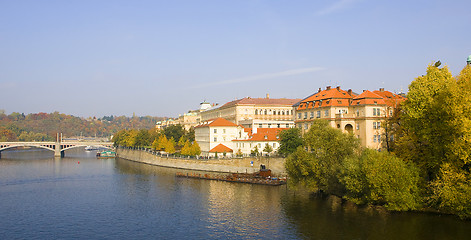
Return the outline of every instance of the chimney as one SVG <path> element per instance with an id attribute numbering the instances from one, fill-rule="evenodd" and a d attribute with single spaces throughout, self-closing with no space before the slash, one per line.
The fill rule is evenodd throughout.
<path id="1" fill-rule="evenodd" d="M 366 90 L 363 90 L 364 93 Z"/>
<path id="2" fill-rule="evenodd" d="M 267 93 L 266 96 L 267 99 L 269 99 L 269 93 Z"/>
<path id="3" fill-rule="evenodd" d="M 318 90 L 318 92 L 321 92 L 322 91 L 320 87 Z"/>
<path id="4" fill-rule="evenodd" d="M 337 86 L 336 88 L 339 92 L 340 90 L 340 86 Z"/>
<path id="5" fill-rule="evenodd" d="M 379 90 L 380 92 L 384 92 L 384 88 L 380 88 Z"/>
<path id="6" fill-rule="evenodd" d="M 352 96 L 352 89 L 348 89 L 348 91 L 347 91 L 350 96 Z"/>
<path id="7" fill-rule="evenodd" d="M 327 86 L 326 89 L 326 90 L 330 90 L 331 88 L 331 86 Z"/>

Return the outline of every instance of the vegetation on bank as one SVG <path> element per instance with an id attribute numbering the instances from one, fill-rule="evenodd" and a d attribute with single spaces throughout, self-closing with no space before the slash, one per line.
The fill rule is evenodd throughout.
<path id="1" fill-rule="evenodd" d="M 140 130 L 135 129 L 125 130 L 120 130 L 114 135 L 112 140 L 115 146 L 136 147 L 144 147 L 151 148 L 157 151 L 163 151 L 169 154 L 173 154 L 177 153 L 186 156 L 193 156 L 200 155 L 201 151 L 199 146 L 195 139 L 195 133 L 193 127 L 188 131 L 185 130 L 182 125 L 172 125 L 174 126 L 169 126 L 162 130 L 153 129 L 149 130 L 142 129 Z M 178 138 L 178 142 L 174 141 Z"/>
<path id="2" fill-rule="evenodd" d="M 295 130 L 290 130 L 289 138 L 280 137 L 280 149 L 287 149 L 286 168 L 292 182 L 302 184 L 312 190 L 337 195 L 359 204 L 371 204 L 382 205 L 391 210 L 402 211 L 421 209 L 434 209 L 438 211 L 455 214 L 464 219 L 471 219 L 471 66 L 466 66 L 457 77 L 453 77 L 447 67 L 441 67 L 438 63 L 427 67 L 427 74 L 417 78 L 410 84 L 407 99 L 395 113 L 393 118 L 381 125 L 387 127 L 384 146 L 387 151 L 379 152 L 374 150 L 362 148 L 355 137 L 330 127 L 327 122 L 319 121 L 315 122 L 309 131 L 301 137 Z"/>
<path id="3" fill-rule="evenodd" d="M 121 129 L 130 129 L 134 128 L 141 129 L 150 129 L 155 127 L 155 123 L 164 118 L 147 116 L 143 117 L 105 116 L 102 118 L 82 118 L 70 115 L 62 114 L 57 112 L 51 113 L 35 113 L 27 114 L 14 112 L 8 115 L 4 114 L 4 111 L 0 111 L 0 142 L 11 141 L 54 141 L 57 133 L 62 133 L 64 138 L 77 137 L 81 136 L 86 137 L 110 137 Z"/>

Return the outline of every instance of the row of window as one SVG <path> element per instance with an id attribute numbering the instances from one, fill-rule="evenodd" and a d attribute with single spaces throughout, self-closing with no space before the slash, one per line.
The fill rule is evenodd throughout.
<path id="1" fill-rule="evenodd" d="M 236 143 L 236 147 L 239 148 L 243 148 L 245 147 L 245 143 Z M 259 150 L 264 150 L 262 149 L 266 146 L 264 144 L 262 147 L 262 143 L 258 143 L 258 146 Z M 273 148 L 276 148 L 277 147 L 277 143 L 275 142 L 271 144 Z M 250 142 L 250 147 L 251 149 L 252 145 Z"/>
<path id="2" fill-rule="evenodd" d="M 283 128 L 281 127 L 289 128 L 290 126 L 288 123 L 283 126 L 282 124 L 276 124 L 276 128 Z M 275 124 L 268 123 L 266 126 L 268 127 L 266 128 L 271 128 L 273 124 L 274 126 Z M 261 122 L 258 126 L 258 128 L 263 128 L 263 124 Z"/>
<path id="3" fill-rule="evenodd" d="M 315 115 L 317 119 L 321 117 L 321 111 L 316 111 L 318 112 L 310 112 L 310 119 L 313 119 Z M 329 115 L 329 110 L 325 110 L 324 113 L 324 117 L 328 117 Z M 304 112 L 304 119 L 307 119 L 308 117 L 308 112 Z M 302 119 L 302 113 L 298 113 L 298 119 Z"/>
<path id="4" fill-rule="evenodd" d="M 266 110 L 260 109 L 256 109 L 255 111 L 255 115 L 291 115 L 293 114 L 293 110 L 285 110 L 287 111 L 281 110 L 274 110 L 268 109 L 270 110 L 264 109 Z"/>
<path id="5" fill-rule="evenodd" d="M 373 142 L 375 142 L 376 144 L 376 142 L 380 143 L 381 141 L 381 135 L 374 135 L 373 138 Z"/>
<path id="6" fill-rule="evenodd" d="M 222 133 L 225 134 L 226 133 L 226 129 L 222 129 Z M 217 129 L 214 129 L 214 133 L 217 133 Z"/>

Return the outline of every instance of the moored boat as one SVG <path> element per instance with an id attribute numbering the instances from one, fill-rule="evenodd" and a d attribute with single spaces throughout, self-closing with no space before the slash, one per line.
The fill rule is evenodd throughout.
<path id="1" fill-rule="evenodd" d="M 99 158 L 112 158 L 116 157 L 116 152 L 112 151 L 111 151 L 107 150 L 109 151 L 97 152 L 96 157 Z"/>

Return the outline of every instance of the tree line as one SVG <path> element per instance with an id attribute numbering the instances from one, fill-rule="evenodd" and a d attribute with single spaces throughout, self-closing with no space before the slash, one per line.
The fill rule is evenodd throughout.
<path id="1" fill-rule="evenodd" d="M 302 137 L 299 129 L 284 130 L 280 135 L 280 153 L 287 155 L 286 168 L 292 182 L 301 184 L 312 190 L 340 196 L 358 204 L 369 204 L 382 205 L 391 210 L 400 211 L 428 209 L 455 214 L 464 219 L 471 219 L 471 66 L 467 66 L 454 78 L 448 68 L 437 63 L 429 65 L 425 75 L 417 77 L 410 85 L 406 101 L 395 112 L 393 118 L 387 120 L 381 125 L 387 128 L 383 142 L 385 151 L 381 152 L 361 147 L 356 137 L 329 126 L 327 122 L 317 121 Z"/>
<path id="2" fill-rule="evenodd" d="M 56 137 L 56 133 L 63 133 L 63 137 L 67 138 L 72 137 L 110 137 L 121 129 L 150 129 L 155 127 L 156 122 L 164 119 L 160 117 L 153 117 L 149 116 L 139 117 L 113 116 L 113 115 L 100 118 L 93 117 L 85 118 L 78 117 L 71 115 L 62 114 L 58 112 L 48 113 L 35 113 L 27 114 L 14 112 L 8 115 L 3 112 L 5 111 L 0 111 L 0 141 L 54 141 Z"/>
<path id="3" fill-rule="evenodd" d="M 126 130 L 124 129 L 119 131 L 113 136 L 112 141 L 116 147 L 121 146 L 134 148 L 139 147 L 151 148 L 157 151 L 162 151 L 169 154 L 178 154 L 186 156 L 196 156 L 202 154 L 198 144 L 195 140 L 195 133 L 193 128 L 187 131 L 183 127 L 181 124 L 175 125 L 169 126 L 161 130 L 154 129 L 148 130 L 143 129 L 139 130 L 135 129 Z M 178 138 L 178 142 L 174 140 Z"/>

